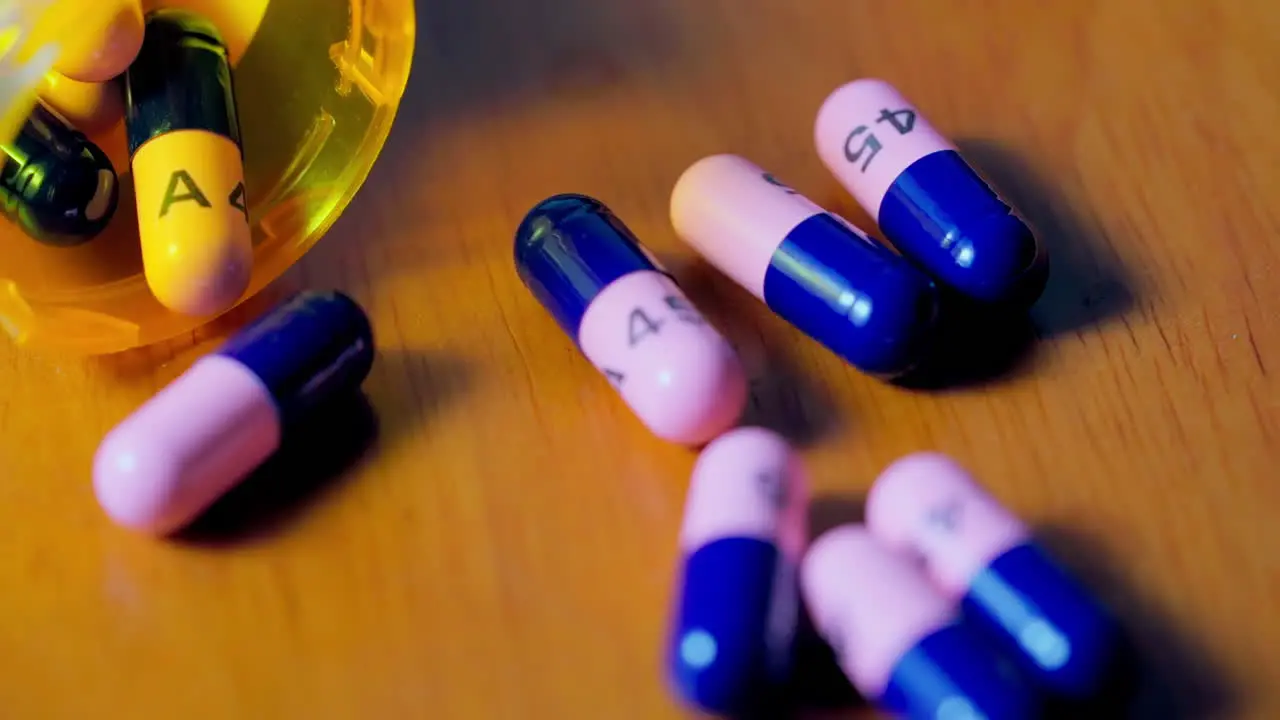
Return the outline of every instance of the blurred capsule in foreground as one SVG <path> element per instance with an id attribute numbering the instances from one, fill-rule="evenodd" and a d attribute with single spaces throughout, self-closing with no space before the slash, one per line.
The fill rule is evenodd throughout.
<path id="1" fill-rule="evenodd" d="M 940 280 L 961 293 L 981 301 L 1031 305 L 1042 292 L 1047 278 L 1048 260 L 1028 227 L 964 160 L 951 142 L 943 138 L 895 88 L 881 80 L 861 79 L 838 88 L 824 102 L 815 122 L 815 140 L 821 160 L 879 225 L 884 237 Z"/>
<path id="2" fill-rule="evenodd" d="M 3 167 L 0 171 L 0 193 L 3 197 L 4 213 L 35 239 L 54 245 L 74 245 L 90 240 L 106 228 L 118 205 L 119 188 L 117 176 L 109 159 L 100 148 L 56 114 L 38 104 L 16 137 L 3 145 Z"/>
<path id="3" fill-rule="evenodd" d="M 742 157 L 719 155 L 702 159 L 686 170 L 678 181 L 671 197 L 671 219 L 677 233 L 709 262 L 767 304 L 777 314 L 864 372 L 881 376 L 897 376 L 912 368 L 920 359 L 932 334 L 937 304 L 936 288 L 926 275 L 843 220 L 827 212 Z"/>
<path id="4" fill-rule="evenodd" d="M 1034 543 L 1026 526 L 994 500 L 953 460 L 938 453 L 917 453 L 898 460 L 875 480 L 867 501 L 868 526 L 887 544 L 922 556 L 935 583 L 953 600 L 963 599 L 965 613 L 1021 660 L 1036 679 L 1048 689 L 1072 699 L 1089 700 L 1105 688 L 1121 657 L 1121 637 L 1115 621 L 1089 594 Z"/>
<path id="5" fill-rule="evenodd" d="M 145 278 L 156 299 L 175 312 L 196 316 L 215 315 L 233 305 L 249 287 L 253 258 L 238 118 L 228 55 L 216 28 L 200 16 L 180 10 L 159 10 L 148 15 L 144 46 L 126 75 L 126 116 Z"/>
<path id="6" fill-rule="evenodd" d="M 64 50 L 53 66 L 56 72 L 78 81 L 88 83 L 101 83 L 123 74 L 138 54 L 144 38 L 144 22 L 141 0 L 94 0 L 110 6 L 114 13 L 102 37 L 85 46 L 83 50 Z"/>
<path id="7" fill-rule="evenodd" d="M 308 292 L 298 295 L 253 322 L 212 355 L 205 356 L 111 431 L 102 442 L 94 459 L 94 484 L 99 503 L 117 524 L 159 536 L 181 529 L 247 476 L 277 450 L 290 428 L 317 406 L 338 395 L 355 391 L 369 372 L 375 354 L 369 321 L 357 303 L 337 292 Z"/>
<path id="8" fill-rule="evenodd" d="M 808 481 L 802 464 L 783 438 L 766 429 L 750 427 L 733 430 L 710 443 L 698 458 L 689 488 L 680 542 L 684 563 L 669 653 L 669 670 L 679 694 L 688 702 L 708 712 L 738 717 L 778 701 L 776 695 L 786 682 L 792 662 L 800 611 L 796 573 L 807 536 Z"/>
<path id="9" fill-rule="evenodd" d="M 80 131 L 87 134 L 101 133 L 113 127 L 124 118 L 124 93 L 122 84 L 115 80 L 102 83 L 88 83 L 77 81 L 55 73 L 47 73 L 39 91 L 40 100 Z"/>
<path id="10" fill-rule="evenodd" d="M 562 194 L 543 200 L 526 215 L 515 235 L 515 263 L 522 281 L 576 343 L 590 362 L 612 383 L 628 406 L 656 436 L 687 445 L 702 445 L 733 425 L 743 413 L 747 398 L 746 374 L 734 350 L 693 306 L 673 280 L 642 247 L 628 228 L 602 202 L 582 195 Z"/>
<path id="11" fill-rule="evenodd" d="M 1031 720 L 1039 716 L 1039 700 L 1011 666 L 960 620 L 954 605 L 937 590 L 911 558 L 884 547 L 862 526 L 842 525 L 815 539 L 801 565 L 801 584 L 806 604 L 817 628 L 832 647 L 844 671 L 858 690 L 886 711 L 914 720 L 937 720 L 941 718 L 981 718 L 985 720 Z"/>

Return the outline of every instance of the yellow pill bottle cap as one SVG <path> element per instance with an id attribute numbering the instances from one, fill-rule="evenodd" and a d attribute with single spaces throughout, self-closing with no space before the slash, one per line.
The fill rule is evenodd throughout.
<path id="1" fill-rule="evenodd" d="M 359 190 L 382 149 L 407 86 L 415 39 L 414 0 L 141 0 L 143 11 L 174 7 L 201 13 L 217 25 L 227 45 L 233 68 L 245 164 L 245 184 L 254 245 L 254 268 L 249 288 L 236 305 L 252 297 L 283 274 L 324 235 Z M 143 275 L 126 137 L 122 121 L 110 130 L 89 136 L 110 157 L 120 178 L 121 200 L 109 227 L 92 241 L 71 247 L 49 246 L 25 235 L 16 223 L 0 216 L 0 328 L 18 345 L 56 354 L 108 354 L 155 343 L 195 331 L 216 317 L 191 317 L 167 310 L 151 294 Z M 11 143 L 38 101 L 45 79 L 64 53 L 90 53 L 118 14 L 119 0 L 0 0 L 0 144 Z"/>

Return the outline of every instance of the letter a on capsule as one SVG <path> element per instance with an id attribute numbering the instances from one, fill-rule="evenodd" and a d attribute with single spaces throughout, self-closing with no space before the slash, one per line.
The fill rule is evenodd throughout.
<path id="1" fill-rule="evenodd" d="M 248 288 L 253 260 L 238 118 L 227 51 L 216 28 L 204 18 L 186 11 L 162 10 L 148 14 L 144 46 L 126 75 L 126 120 L 136 195 L 145 279 L 156 298 L 173 311 L 198 316 L 215 314 L 233 305 Z"/>
<path id="2" fill-rule="evenodd" d="M 740 428 L 721 436 L 705 448 L 696 463 L 687 497 L 680 546 L 685 559 L 669 651 L 669 670 L 681 698 L 705 711 L 736 716 L 769 704 L 786 679 L 792 664 L 800 609 L 796 573 L 807 537 L 808 481 L 800 460 L 781 437 L 763 428 Z"/>
<path id="3" fill-rule="evenodd" d="M 515 241 L 515 262 L 522 281 L 580 348 L 589 361 L 607 377 L 630 408 L 657 437 L 683 444 L 702 445 L 733 425 L 744 410 L 747 398 L 746 374 L 734 350 L 690 302 L 671 277 L 639 243 L 626 226 L 600 201 L 581 195 L 564 194 L 548 198 L 533 208 L 518 228 Z"/>

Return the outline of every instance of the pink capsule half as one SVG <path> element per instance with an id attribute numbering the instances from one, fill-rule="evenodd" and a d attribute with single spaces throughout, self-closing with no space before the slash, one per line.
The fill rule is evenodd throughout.
<path id="1" fill-rule="evenodd" d="M 893 464 L 873 483 L 866 509 L 869 527 L 886 543 L 921 557 L 935 584 L 951 598 L 963 604 L 967 615 L 1013 656 L 1018 658 L 1044 687 L 1074 700 L 1088 700 L 1097 697 L 1126 661 L 1120 629 L 1108 611 L 1033 540 L 1027 527 L 979 486 L 959 464 L 941 453 L 913 453 Z"/>
<path id="2" fill-rule="evenodd" d="M 895 666 L 908 650 L 929 634 L 955 621 L 958 616 L 955 606 L 932 587 L 927 577 L 905 557 L 882 545 L 861 525 L 845 525 L 829 531 L 814 541 L 801 565 L 801 587 L 815 626 L 832 647 L 851 682 L 868 697 L 877 697 L 884 692 Z"/>
<path id="3" fill-rule="evenodd" d="M 800 609 L 796 573 L 807 535 L 808 479 L 799 459 L 779 435 L 761 428 L 739 428 L 717 438 L 704 449 L 693 471 L 680 540 L 684 563 L 669 646 L 668 671 L 681 698 L 705 711 L 736 717 L 769 704 L 788 678 L 793 659 Z"/>
<path id="4" fill-rule="evenodd" d="M 913 720 L 934 720 L 938 718 L 985 718 L 991 720 L 1029 720 L 1037 715 L 1038 698 L 998 654 L 984 644 L 959 618 L 958 608 L 934 588 L 910 556 L 896 552 L 877 541 L 864 526 L 846 525 L 832 530 L 815 540 L 801 565 L 801 588 L 814 624 L 831 646 L 847 677 L 863 694 L 885 710 Z"/>
<path id="5" fill-rule="evenodd" d="M 890 84 L 878 79 L 860 79 L 838 88 L 824 101 L 815 121 L 815 144 L 823 163 L 876 221 L 887 240 L 944 283 L 973 298 L 986 302 L 1031 304 L 1043 290 L 1048 275 L 1048 260 L 1028 226 L 961 156 L 955 146 L 934 129 L 927 119 Z"/>
<path id="6" fill-rule="evenodd" d="M 336 397 L 353 394 L 370 371 L 375 351 L 370 323 L 360 306 L 342 293 L 307 291 L 294 296 L 243 328 L 212 355 L 204 357 L 107 434 L 94 457 L 94 486 L 101 506 L 116 523 L 139 531 L 165 535 L 184 527 L 245 478 L 275 452 L 289 429 Z"/>
<path id="7" fill-rule="evenodd" d="M 137 531 L 160 535 L 168 534 L 183 527 L 262 464 L 279 447 L 281 427 L 275 402 L 264 383 L 241 363 L 219 354 L 201 359 L 111 431 L 102 441 L 94 460 L 94 486 L 100 504 L 114 522 Z"/>
<path id="8" fill-rule="evenodd" d="M 1021 521 L 1002 507 L 973 481 L 966 471 L 952 459 L 939 453 L 921 452 L 899 459 L 882 472 L 870 490 L 866 505 L 867 525 L 882 541 L 897 549 L 916 553 L 923 557 L 933 581 L 951 598 L 958 599 L 966 593 L 974 577 L 1001 554 L 1029 540 L 1029 530 Z"/>
<path id="9" fill-rule="evenodd" d="M 599 293 L 584 313 L 579 331 L 579 346 L 589 361 L 608 376 L 627 405 L 658 436 L 674 442 L 695 445 L 707 442 L 735 423 L 743 411 L 747 396 L 746 374 L 734 350 L 703 317 L 669 276 L 659 271 L 638 271 L 619 278 Z"/>
<path id="10" fill-rule="evenodd" d="M 586 358 L 606 377 L 633 412 L 655 435 L 670 441 L 694 446 L 706 443 L 734 425 L 745 409 L 748 393 L 746 374 L 734 349 L 697 310 L 674 281 L 612 211 L 599 200 L 578 194 L 561 194 L 543 200 L 528 213 L 517 230 L 514 245 L 515 264 L 522 281 L 571 338 L 575 339 Z"/>
<path id="11" fill-rule="evenodd" d="M 911 369 L 920 360 L 932 334 L 937 306 L 936 288 L 925 274 L 844 220 L 825 211 L 750 161 L 734 155 L 716 155 L 697 161 L 682 174 L 672 193 L 670 207 L 672 223 L 678 235 L 712 264 L 762 300 L 778 315 L 861 370 L 880 376 L 897 376 Z"/>

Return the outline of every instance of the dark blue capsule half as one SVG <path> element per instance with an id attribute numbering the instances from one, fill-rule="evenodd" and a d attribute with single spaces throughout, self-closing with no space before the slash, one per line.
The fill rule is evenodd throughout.
<path id="1" fill-rule="evenodd" d="M 987 634 L 1021 664 L 1045 688 L 1068 698 L 1079 700 L 1092 699 L 1107 685 L 1120 660 L 1122 642 L 1118 626 L 1108 612 L 1092 599 L 1086 591 L 1035 544 L 1027 543 L 1006 551 L 975 577 L 963 602 L 964 612 L 974 626 Z"/>
<path id="2" fill-rule="evenodd" d="M 931 153 L 913 163 L 895 179 L 881 202 L 877 219 L 884 236 L 905 255 L 915 260 L 943 283 L 968 296 L 984 302 L 1031 305 L 1043 291 L 1048 277 L 1048 260 L 1031 231 L 953 149 Z"/>
<path id="3" fill-rule="evenodd" d="M 15 138 L 3 145 L 3 166 L 0 170 L 0 185 L 4 214 L 13 220 L 32 238 L 54 245 L 74 245 L 91 239 L 105 229 L 117 209 L 119 192 L 118 180 L 110 160 L 101 149 L 54 112 L 38 104 Z"/>
<path id="4" fill-rule="evenodd" d="M 367 376 L 373 363 L 374 343 L 370 323 L 362 309 L 350 298 L 340 292 L 302 292 L 256 320 L 228 341 L 217 353 L 240 362 L 262 381 L 274 400 L 286 427 L 305 416 L 317 406 L 340 394 L 355 391 Z"/>
<path id="5" fill-rule="evenodd" d="M 937 289 L 929 277 L 901 257 L 851 231 L 832 215 L 818 212 L 794 227 L 775 251 L 766 272 L 764 286 L 765 301 L 772 310 L 859 369 L 872 375 L 892 377 L 910 370 L 923 356 L 934 329 L 938 299 Z"/>
<path id="6" fill-rule="evenodd" d="M 231 68 L 226 47 L 215 25 L 203 16 L 184 10 L 166 8 L 149 13 L 146 20 L 145 39 L 137 57 L 125 74 L 126 100 L 126 126 L 131 156 L 145 143 L 155 137 L 180 130 L 203 130 L 225 137 L 240 145 L 241 137 Z"/>
<path id="7" fill-rule="evenodd" d="M 774 544 L 754 538 L 727 538 L 707 544 L 693 552 L 686 560 L 668 659 L 669 671 L 678 692 L 686 701 L 708 712 L 735 717 L 746 715 L 777 702 L 776 694 L 786 681 L 794 651 L 799 611 L 798 589 L 793 571 L 786 567 Z"/>
<path id="8" fill-rule="evenodd" d="M 515 235 L 514 255 L 517 271 L 522 281 L 569 335 L 576 340 L 583 315 L 593 299 L 613 281 L 637 271 L 665 271 L 655 265 L 630 230 L 599 200 L 579 194 L 560 194 L 539 202 L 522 220 Z"/>
<path id="9" fill-rule="evenodd" d="M 899 660 L 879 701 L 880 707 L 910 720 L 939 720 L 945 718 L 972 720 L 1031 720 L 1040 716 L 1040 699 L 1032 688 L 1024 682 L 1009 662 L 983 643 L 981 638 L 961 624 L 955 623 L 939 629 L 922 640 Z"/>

